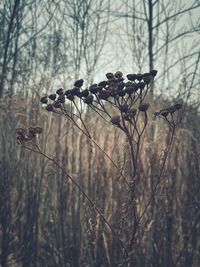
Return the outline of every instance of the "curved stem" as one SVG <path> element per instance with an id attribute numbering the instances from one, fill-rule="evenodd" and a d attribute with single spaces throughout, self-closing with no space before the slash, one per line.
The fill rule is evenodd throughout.
<path id="1" fill-rule="evenodd" d="M 109 228 L 113 234 L 114 237 L 119 241 L 122 248 L 126 253 L 126 250 L 121 240 L 118 236 L 113 228 L 106 218 L 100 210 L 95 204 L 93 200 L 89 197 L 81 187 L 75 180 L 66 170 L 66 169 L 61 166 L 55 159 L 49 156 L 43 152 L 42 151 L 38 145 L 34 142 L 33 144 L 34 144 L 38 151 L 35 150 L 26 146 L 23 146 L 24 148 L 34 152 L 36 152 L 43 156 L 49 160 L 54 164 L 60 169 L 62 170 L 62 171 L 71 182 L 77 187 L 79 191 L 88 201 L 97 212 Z"/>

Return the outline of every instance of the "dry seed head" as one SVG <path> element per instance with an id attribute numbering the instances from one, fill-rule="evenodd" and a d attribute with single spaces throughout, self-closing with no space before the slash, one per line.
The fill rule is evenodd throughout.
<path id="1" fill-rule="evenodd" d="M 85 103 L 88 104 L 92 104 L 93 100 L 93 95 L 88 95 L 84 100 Z"/>
<path id="2" fill-rule="evenodd" d="M 55 109 L 56 108 L 61 108 L 61 102 L 58 100 L 56 100 L 53 105 Z"/>
<path id="3" fill-rule="evenodd" d="M 117 78 L 122 78 L 123 77 L 123 73 L 120 71 L 118 71 L 113 75 Z"/>
<path id="4" fill-rule="evenodd" d="M 82 79 L 75 81 L 74 86 L 81 88 L 83 86 L 84 80 Z"/>
<path id="5" fill-rule="evenodd" d="M 175 112 L 177 111 L 175 110 L 177 110 L 175 106 L 171 106 L 171 107 L 166 108 L 167 111 L 172 114 Z"/>
<path id="6" fill-rule="evenodd" d="M 17 128 L 16 130 L 16 134 L 25 134 L 26 132 L 27 131 L 23 128 Z"/>
<path id="7" fill-rule="evenodd" d="M 80 93 L 80 88 L 76 86 L 74 86 L 71 90 L 71 94 L 75 96 L 76 95 Z"/>
<path id="8" fill-rule="evenodd" d="M 140 110 L 138 111 L 145 112 L 148 110 L 149 106 L 149 104 L 147 103 L 141 103 L 138 108 Z"/>
<path id="9" fill-rule="evenodd" d="M 84 89 L 81 93 L 81 97 L 87 97 L 89 94 L 89 90 L 88 89 Z"/>
<path id="10" fill-rule="evenodd" d="M 129 86 L 125 89 L 126 93 L 130 95 L 131 94 L 135 92 L 134 85 L 135 84 L 133 84 Z"/>
<path id="11" fill-rule="evenodd" d="M 120 120 L 121 122 L 120 117 L 121 116 L 116 116 L 112 118 L 111 121 L 112 124 L 117 126 L 120 125 Z"/>
<path id="12" fill-rule="evenodd" d="M 64 92 L 63 88 L 59 88 L 56 92 L 59 96 L 60 95 L 64 94 Z"/>
<path id="13" fill-rule="evenodd" d="M 151 70 L 150 73 L 154 78 L 156 76 L 158 71 L 156 70 Z"/>
<path id="14" fill-rule="evenodd" d="M 127 79 L 131 81 L 135 81 L 137 77 L 137 75 L 135 74 L 128 74 L 127 77 Z"/>
<path id="15" fill-rule="evenodd" d="M 71 90 L 69 89 L 70 90 L 66 90 L 64 94 L 67 96 L 71 94 Z"/>
<path id="16" fill-rule="evenodd" d="M 152 78 L 151 76 L 146 76 L 144 77 L 143 75 L 143 80 L 145 84 L 149 84 L 151 82 Z"/>
<path id="17" fill-rule="evenodd" d="M 52 104 L 48 104 L 46 107 L 46 110 L 50 112 L 53 111 L 53 105 Z"/>
<path id="18" fill-rule="evenodd" d="M 143 77 L 142 74 L 138 73 L 136 77 L 137 80 L 140 81 L 141 81 Z"/>
<path id="19" fill-rule="evenodd" d="M 107 100 L 109 96 L 109 92 L 108 92 L 104 90 L 105 91 L 101 90 L 103 91 L 100 91 L 98 95 L 99 99 L 106 100 Z"/>
<path id="20" fill-rule="evenodd" d="M 57 101 L 61 102 L 59 103 L 64 103 L 65 101 L 65 95 L 59 95 L 59 98 L 58 96 Z"/>
<path id="21" fill-rule="evenodd" d="M 143 73 L 142 76 L 144 77 L 148 77 L 152 75 L 149 73 Z"/>
<path id="22" fill-rule="evenodd" d="M 106 81 L 102 81 L 97 85 L 99 86 L 103 86 L 104 87 L 109 83 Z"/>
<path id="23" fill-rule="evenodd" d="M 143 82 L 139 82 L 138 85 L 139 89 L 143 90 L 145 87 L 145 83 Z"/>
<path id="24" fill-rule="evenodd" d="M 47 104 L 48 102 L 47 96 L 43 96 L 40 100 L 43 104 Z"/>
<path id="25" fill-rule="evenodd" d="M 96 94 L 99 90 L 99 88 L 97 84 L 94 84 L 89 87 L 89 91 L 93 94 Z"/>
<path id="26" fill-rule="evenodd" d="M 27 139 L 25 135 L 26 134 L 17 134 L 16 139 L 18 144 L 19 144 L 26 141 Z"/>
<path id="27" fill-rule="evenodd" d="M 119 108 L 121 112 L 127 112 L 129 107 L 128 106 L 126 103 L 124 104 L 119 107 Z"/>
<path id="28" fill-rule="evenodd" d="M 66 96 L 68 100 L 69 99 L 71 101 L 75 100 L 74 99 L 74 95 L 70 94 Z"/>
<path id="29" fill-rule="evenodd" d="M 120 92 L 121 89 L 122 91 L 125 86 L 125 83 L 123 82 L 121 82 L 117 84 L 117 88 Z"/>
<path id="30" fill-rule="evenodd" d="M 57 94 L 50 94 L 49 97 L 49 99 L 54 100 L 55 100 L 57 96 L 55 95 Z"/>
<path id="31" fill-rule="evenodd" d="M 29 140 L 33 139 L 36 135 L 37 132 L 35 128 L 33 127 L 29 127 L 27 136 Z"/>
<path id="32" fill-rule="evenodd" d="M 37 131 L 35 127 L 29 127 L 28 130 L 29 133 L 36 133 Z"/>
<path id="33" fill-rule="evenodd" d="M 163 110 L 159 113 L 164 117 L 167 117 L 169 113 L 169 111 L 167 110 Z"/>
<path id="34" fill-rule="evenodd" d="M 113 79 L 114 79 L 114 74 L 112 73 L 107 73 L 106 76 L 108 80 Z"/>
<path id="35" fill-rule="evenodd" d="M 121 97 L 125 96 L 126 92 L 125 90 L 121 90 L 117 92 L 118 96 L 122 96 Z"/>

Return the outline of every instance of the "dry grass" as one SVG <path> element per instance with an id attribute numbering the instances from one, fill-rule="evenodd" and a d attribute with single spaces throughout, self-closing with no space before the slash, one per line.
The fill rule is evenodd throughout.
<path id="1" fill-rule="evenodd" d="M 60 164 L 66 168 L 88 195 L 100 209 L 113 227 L 119 230 L 120 220 L 127 193 L 127 187 L 118 171 L 103 153 L 69 122 L 55 114 L 50 114 L 40 109 L 37 97 L 33 95 L 31 102 L 16 98 L 8 104 L 4 99 L 1 104 L 0 135 L 0 149 L 1 153 L 0 166 L 1 173 L 0 180 L 0 243 L 1 263 L 2 267 L 13 266 L 44 266 L 48 267 L 81 266 L 115 266 L 122 261 L 121 248 L 109 229 L 86 199 L 66 177 L 64 173 L 53 164 L 44 158 L 21 148 L 15 141 L 15 129 L 20 126 L 39 125 L 44 129 L 39 141 L 42 150 L 49 155 L 56 158 Z M 196 267 L 200 265 L 199 244 L 198 237 L 200 233 L 200 194 L 199 171 L 200 162 L 199 123 L 200 119 L 198 115 L 191 115 L 189 111 L 185 115 L 180 128 L 176 133 L 172 150 L 157 190 L 141 222 L 137 247 L 137 258 L 138 266 L 179 266 Z M 152 124 L 156 127 L 156 140 L 148 140 L 148 128 L 143 140 L 138 164 L 139 172 L 139 185 L 137 191 L 138 211 L 143 211 L 157 181 L 163 155 L 162 151 L 167 144 L 168 140 L 166 125 L 158 121 Z M 124 176 L 129 174 L 128 154 L 125 140 L 119 130 L 106 124 L 94 114 L 87 113 L 87 123 L 95 139 L 122 169 L 125 167 Z"/>

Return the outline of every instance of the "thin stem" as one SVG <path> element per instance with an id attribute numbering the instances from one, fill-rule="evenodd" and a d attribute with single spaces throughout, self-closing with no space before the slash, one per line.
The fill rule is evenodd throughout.
<path id="1" fill-rule="evenodd" d="M 36 151 L 36 150 L 23 145 L 24 148 L 29 150 L 40 154 L 49 160 L 53 163 L 60 169 L 61 169 L 64 174 L 65 174 L 68 179 L 70 179 L 73 184 L 77 187 L 80 192 L 88 201 L 97 212 L 109 228 L 113 234 L 114 237 L 119 241 L 121 246 L 124 251 L 126 251 L 126 250 L 121 240 L 118 236 L 115 231 L 112 227 L 111 225 L 100 210 L 95 204 L 93 200 L 89 197 L 81 187 L 69 173 L 54 159 L 49 156 L 43 152 L 42 151 L 38 145 L 34 142 L 33 144 L 34 144 L 38 151 Z"/>
<path id="2" fill-rule="evenodd" d="M 160 174 L 158 178 L 157 182 L 154 188 L 153 189 L 152 193 L 145 207 L 138 220 L 137 224 L 139 224 L 150 204 L 154 196 L 161 179 L 162 175 L 163 175 L 167 159 L 169 152 L 170 149 L 172 144 L 175 131 L 175 125 L 172 129 L 172 133 L 171 136 L 170 141 L 167 146 L 165 153 L 165 155 L 161 169 Z"/>

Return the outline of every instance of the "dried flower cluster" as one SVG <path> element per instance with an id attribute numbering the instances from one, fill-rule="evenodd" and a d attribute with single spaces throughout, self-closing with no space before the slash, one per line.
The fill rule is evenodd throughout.
<path id="1" fill-rule="evenodd" d="M 175 103 L 174 105 L 170 106 L 160 110 L 160 111 L 154 113 L 155 118 L 156 117 L 160 117 L 166 121 L 168 122 L 169 126 L 173 128 L 175 127 L 177 122 L 174 116 L 175 113 L 180 112 L 178 111 L 182 108 L 182 104 L 180 103 Z M 178 117 L 177 118 L 178 120 Z"/>
<path id="2" fill-rule="evenodd" d="M 79 190 L 94 208 L 93 213 L 88 221 L 88 229 L 87 234 L 89 242 L 95 253 L 98 240 L 98 235 L 100 224 L 100 218 L 105 222 L 120 244 L 123 250 L 124 262 L 129 262 L 130 264 L 125 266 L 133 266 L 134 264 L 137 251 L 136 247 L 138 235 L 140 228 L 140 222 L 149 206 L 161 179 L 166 161 L 173 139 L 177 120 L 173 114 L 181 109 L 181 104 L 177 103 L 171 106 L 154 113 L 155 116 L 164 119 L 169 125 L 170 138 L 162 162 L 161 169 L 151 195 L 142 212 L 140 212 L 135 204 L 138 201 L 137 196 L 138 166 L 139 155 L 141 144 L 142 136 L 148 124 L 148 115 L 149 103 L 145 103 L 145 98 L 153 83 L 154 79 L 157 74 L 157 70 L 153 70 L 148 73 L 138 74 L 129 74 L 124 77 L 121 71 L 106 74 L 106 79 L 98 83 L 93 84 L 86 88 L 84 86 L 84 80 L 82 79 L 75 81 L 73 88 L 65 90 L 61 88 L 50 94 L 42 97 L 41 100 L 47 111 L 57 113 L 65 116 L 97 146 L 111 161 L 118 170 L 121 176 L 128 186 L 127 199 L 122 210 L 119 226 L 120 231 L 116 231 L 95 204 L 68 172 L 54 159 L 42 152 L 35 139 L 43 130 L 39 127 L 31 127 L 26 130 L 22 128 L 17 129 L 17 141 L 26 148 L 41 154 L 50 160 L 60 168 Z M 88 106 L 105 120 L 123 131 L 130 149 L 129 150 L 131 161 L 131 168 L 130 177 L 125 177 L 123 173 L 118 166 L 112 159 L 97 143 L 90 134 L 82 114 L 84 114 L 84 105 Z M 32 141 L 29 146 L 25 146 L 24 142 Z"/>
<path id="3" fill-rule="evenodd" d="M 181 109 L 182 105 L 179 103 L 175 103 L 175 104 L 171 106 L 164 109 L 161 109 L 159 112 L 155 112 L 154 115 L 157 116 L 161 115 L 162 116 L 166 118 L 167 116 L 171 114 L 171 115 L 177 111 Z"/>
<path id="4" fill-rule="evenodd" d="M 83 79 L 75 81 L 74 85 L 72 89 L 64 90 L 63 88 L 59 88 L 56 92 L 49 95 L 46 95 L 41 98 L 41 102 L 46 105 L 46 110 L 50 112 L 62 113 L 66 112 L 66 108 L 65 104 L 70 103 L 74 104 L 77 110 L 76 100 L 79 99 L 82 106 L 82 103 L 89 105 L 92 109 L 98 113 L 103 113 L 109 118 L 111 123 L 119 128 L 123 128 L 121 122 L 125 123 L 125 121 L 132 123 L 134 123 L 134 118 L 138 112 L 142 112 L 146 113 L 149 107 L 149 104 L 143 101 L 152 82 L 157 73 L 157 70 L 153 70 L 148 73 L 140 74 L 129 74 L 125 77 L 123 77 L 123 74 L 120 70 L 115 73 L 106 73 L 106 79 L 98 83 L 93 84 L 86 88 L 82 88 L 84 83 Z M 113 107 L 117 109 L 119 115 L 114 117 L 108 112 L 106 107 L 106 103 L 109 103 Z"/>
<path id="5" fill-rule="evenodd" d="M 38 127 L 29 127 L 28 129 L 22 128 L 20 128 L 16 129 L 16 134 L 17 142 L 20 143 L 31 141 L 38 135 L 42 133 L 42 128 L 37 126 Z"/>

